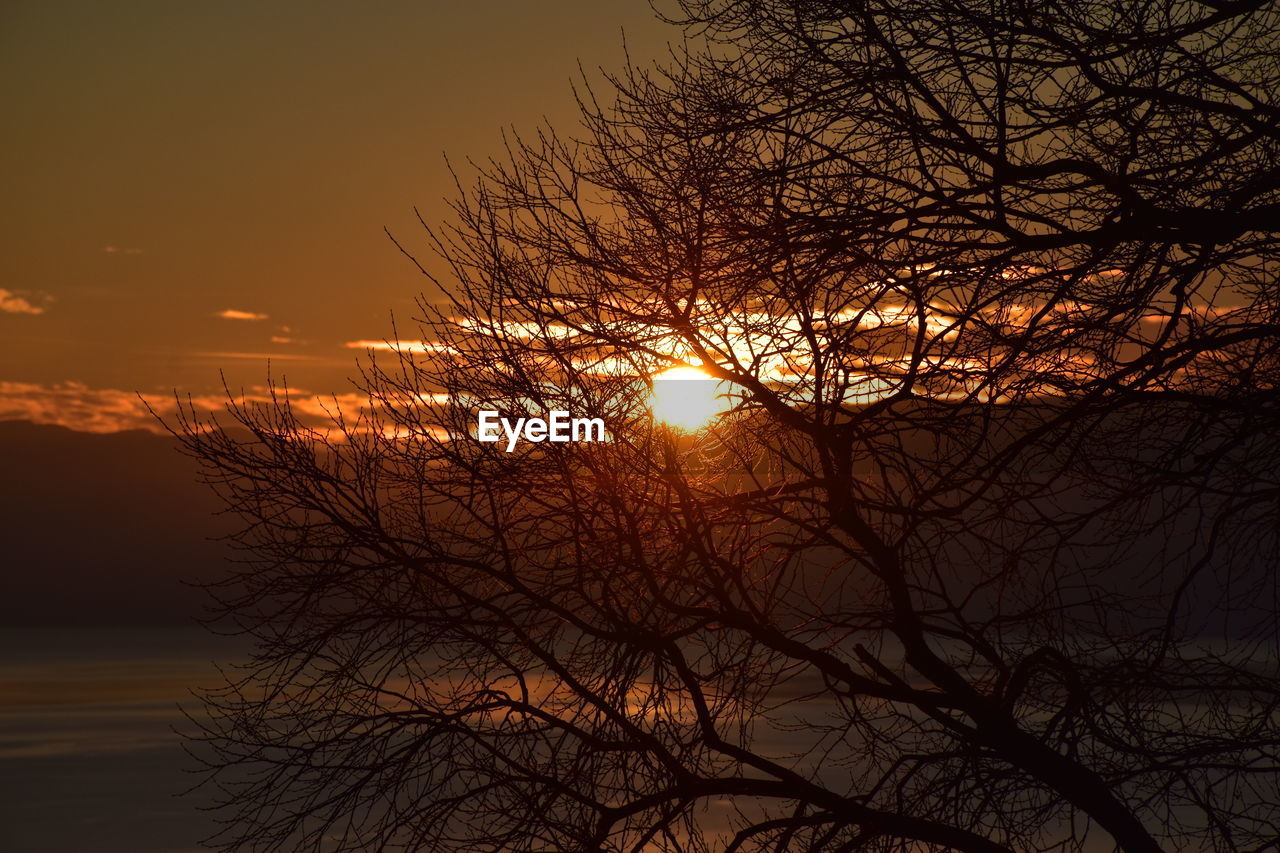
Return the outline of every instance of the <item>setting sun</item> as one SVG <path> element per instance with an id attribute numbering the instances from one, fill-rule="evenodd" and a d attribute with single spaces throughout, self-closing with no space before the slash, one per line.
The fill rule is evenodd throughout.
<path id="1" fill-rule="evenodd" d="M 714 419 L 726 412 L 731 405 L 728 398 L 728 383 L 716 380 L 698 368 L 689 366 L 682 366 L 667 370 L 654 376 L 652 382 L 651 408 L 654 418 L 674 429 L 685 432 L 695 432 L 709 426 Z"/>

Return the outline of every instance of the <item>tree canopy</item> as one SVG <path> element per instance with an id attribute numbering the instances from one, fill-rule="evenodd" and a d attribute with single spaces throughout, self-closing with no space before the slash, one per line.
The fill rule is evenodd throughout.
<path id="1" fill-rule="evenodd" d="M 1280 828 L 1276 535 L 1280 530 L 1280 294 L 1275 283 L 1280 215 L 1280 10 L 1272 3 L 691 0 L 665 12 L 687 37 L 664 64 L 623 70 L 582 92 L 582 128 L 521 138 L 458 194 L 451 223 L 430 224 L 418 339 L 366 363 L 361 388 L 371 403 L 321 429 L 296 416 L 283 389 L 275 406 L 230 405 L 247 438 L 188 413 L 178 431 L 244 525 L 245 563 L 217 591 L 226 618 L 259 640 L 255 659 L 209 695 L 203 754 L 227 801 L 226 849 L 549 851 L 1275 850 Z M 478 409 L 521 415 L 563 410 L 605 420 L 610 442 L 499 445 L 474 440 Z M 703 427 L 680 430 L 652 416 L 651 388 L 671 368 L 696 369 L 724 396 L 724 412 Z"/>

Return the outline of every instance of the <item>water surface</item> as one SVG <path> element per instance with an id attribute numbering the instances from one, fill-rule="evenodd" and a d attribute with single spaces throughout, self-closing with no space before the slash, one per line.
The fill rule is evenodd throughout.
<path id="1" fill-rule="evenodd" d="M 0 629 L 0 850 L 16 853 L 176 853 L 203 849 L 199 843 L 216 828 L 211 816 L 199 808 L 208 798 L 178 795 L 198 781 L 177 729 L 190 728 L 178 706 L 195 707 L 189 690 L 217 681 L 212 661 L 238 659 L 244 646 L 197 628 Z"/>

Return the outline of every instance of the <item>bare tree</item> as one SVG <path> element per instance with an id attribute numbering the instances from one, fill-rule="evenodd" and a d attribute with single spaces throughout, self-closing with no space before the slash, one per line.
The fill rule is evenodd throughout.
<path id="1" fill-rule="evenodd" d="M 321 430 L 304 425 L 288 404 L 230 407 L 247 440 L 186 415 L 183 440 L 245 523 L 246 564 L 218 591 L 227 617 L 259 641 L 253 663 L 209 696 L 206 757 L 228 803 L 226 849 L 605 850 L 1276 850 L 1280 831 L 1276 553 L 1280 527 L 1277 240 L 1280 206 L 1280 10 L 1255 2 L 970 3 L 689 0 L 678 19 L 691 39 L 663 68 L 629 69 L 584 98 L 581 139 L 541 132 L 459 194 L 452 226 L 426 230 L 448 273 L 423 265 L 449 302 L 422 301 L 421 345 L 366 364 L 367 410 Z M 489 444 L 474 439 L 478 409 L 521 415 L 561 410 L 605 419 L 610 442 Z M 691 364 L 730 394 L 725 414 L 684 433 L 653 419 L 647 401 L 654 378 Z"/>

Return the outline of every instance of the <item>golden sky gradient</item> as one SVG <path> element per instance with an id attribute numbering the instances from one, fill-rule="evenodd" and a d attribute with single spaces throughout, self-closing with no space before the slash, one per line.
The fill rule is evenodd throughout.
<path id="1" fill-rule="evenodd" d="M 0 86 L 4 104 L 0 148 L 6 167 L 0 233 L 0 419 L 29 418 L 97 431 L 144 426 L 150 421 L 134 392 L 159 400 L 176 388 L 199 395 L 217 394 L 220 369 L 236 387 L 263 384 L 267 360 L 293 384 L 319 392 L 344 391 L 361 341 L 380 341 L 391 335 L 390 312 L 406 325 L 425 282 L 383 234 L 384 225 L 411 247 L 422 246 L 413 206 L 429 221 L 441 218 L 453 185 L 443 156 L 460 165 L 499 153 L 503 129 L 532 130 L 544 117 L 563 130 L 576 121 L 571 86 L 580 64 L 589 71 L 621 65 L 624 39 L 634 59 L 657 57 L 678 32 L 656 20 L 645 0 L 466 4 L 439 2 L 237 2 L 205 4 L 135 0 L 111 4 L 55 1 L 6 3 L 0 11 Z"/>

